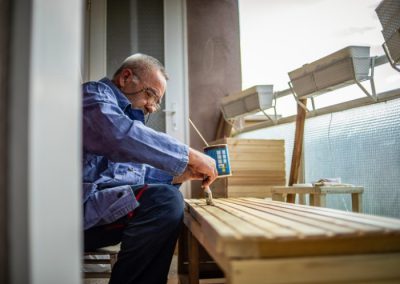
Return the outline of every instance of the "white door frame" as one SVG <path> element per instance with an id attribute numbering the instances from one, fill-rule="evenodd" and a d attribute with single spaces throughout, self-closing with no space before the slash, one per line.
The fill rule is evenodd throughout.
<path id="1" fill-rule="evenodd" d="M 166 99 L 166 128 L 166 133 L 189 145 L 188 116 L 189 118 L 188 85 L 187 41 L 186 28 L 186 0 L 164 0 L 164 37 L 165 59 L 165 67 L 170 76 L 168 83 Z M 185 197 L 190 197 L 190 183 L 186 182 L 181 188 Z"/>

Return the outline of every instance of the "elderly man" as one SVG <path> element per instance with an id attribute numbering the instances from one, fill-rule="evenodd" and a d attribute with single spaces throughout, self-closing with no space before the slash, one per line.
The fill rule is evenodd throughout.
<path id="1" fill-rule="evenodd" d="M 91 250 L 121 242 L 121 250 L 118 256 L 118 260 L 113 269 L 110 283 L 126 284 L 131 283 L 166 283 L 170 264 L 183 216 L 183 200 L 178 188 L 182 182 L 193 179 L 202 179 L 204 187 L 210 185 L 218 175 L 214 160 L 167 135 L 153 130 L 145 126 L 144 116 L 159 109 L 166 87 L 167 76 L 161 63 L 153 57 L 141 54 L 134 54 L 124 61 L 111 80 L 105 78 L 97 82 L 88 82 L 83 85 L 83 180 L 84 234 L 85 250 Z"/>

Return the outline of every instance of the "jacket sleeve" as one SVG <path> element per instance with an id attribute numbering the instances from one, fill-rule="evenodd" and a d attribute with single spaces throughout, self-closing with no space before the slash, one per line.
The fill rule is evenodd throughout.
<path id="1" fill-rule="evenodd" d="M 133 193 L 131 186 L 127 185 L 110 188 L 99 190 L 95 184 L 91 183 L 83 183 L 84 218 L 84 230 L 96 226 L 111 223 L 126 215 L 133 210 L 139 205 Z"/>
<path id="2" fill-rule="evenodd" d="M 170 136 L 147 127 L 142 122 L 135 120 L 131 120 L 118 105 L 117 101 L 110 88 L 106 84 L 92 82 L 84 85 L 83 111 L 83 140 L 84 150 L 93 153 L 104 156 L 113 161 L 118 162 L 135 162 L 148 164 L 165 171 L 172 175 L 180 175 L 184 170 L 188 162 L 188 146 L 182 143 Z"/>

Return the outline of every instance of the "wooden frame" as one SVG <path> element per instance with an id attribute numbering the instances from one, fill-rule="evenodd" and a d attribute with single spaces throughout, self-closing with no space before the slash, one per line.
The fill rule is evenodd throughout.
<path id="1" fill-rule="evenodd" d="M 304 187 L 282 186 L 276 186 L 271 189 L 272 195 L 272 200 L 279 201 L 285 201 L 285 195 L 290 194 L 302 196 L 308 194 L 310 199 L 310 205 L 315 206 L 322 207 L 326 207 L 326 194 L 351 194 L 352 204 L 352 212 L 362 212 L 362 196 L 364 189 L 362 186 L 324 186 Z M 299 199 L 304 201 L 304 198 Z M 300 204 L 304 204 L 302 201 Z"/>

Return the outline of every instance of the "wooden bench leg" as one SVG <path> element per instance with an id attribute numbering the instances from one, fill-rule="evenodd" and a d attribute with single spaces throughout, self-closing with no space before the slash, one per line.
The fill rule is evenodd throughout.
<path id="1" fill-rule="evenodd" d="M 178 261 L 177 265 L 179 278 L 179 283 L 182 284 L 187 284 L 188 282 L 188 265 L 187 267 L 188 259 L 188 253 L 187 249 L 188 243 L 188 235 L 189 235 L 187 226 L 183 224 L 182 228 L 178 242 Z"/>
<path id="2" fill-rule="evenodd" d="M 299 204 L 304 205 L 306 204 L 305 195 L 303 194 L 298 194 L 298 200 Z"/>
<path id="3" fill-rule="evenodd" d="M 310 194 L 310 205 L 320 207 L 326 207 L 326 194 Z"/>
<path id="4" fill-rule="evenodd" d="M 188 266 L 189 272 L 189 284 L 199 284 L 199 244 L 197 240 L 190 231 L 189 233 L 189 237 L 188 241 L 189 249 L 188 253 L 189 263 L 189 268 Z"/>
<path id="5" fill-rule="evenodd" d="M 351 194 L 352 202 L 352 211 L 355 212 L 362 212 L 362 193 L 353 193 Z"/>

